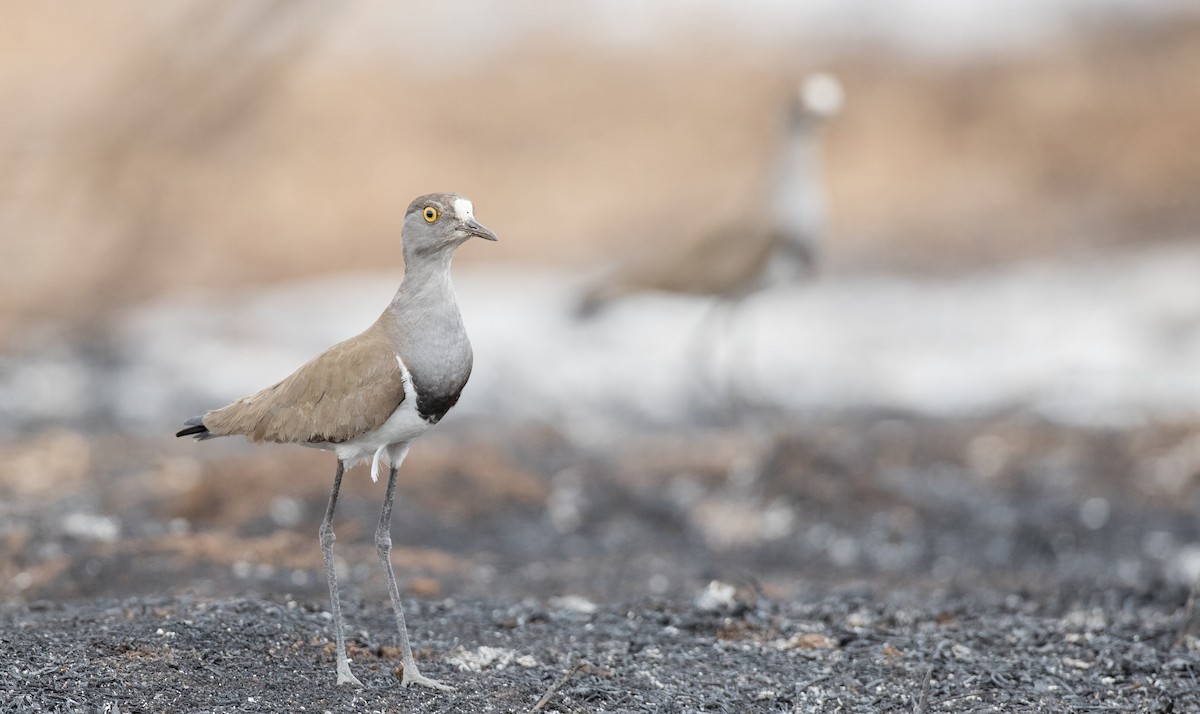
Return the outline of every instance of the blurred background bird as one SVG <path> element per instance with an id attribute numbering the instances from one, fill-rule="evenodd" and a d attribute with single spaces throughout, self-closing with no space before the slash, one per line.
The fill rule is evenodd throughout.
<path id="1" fill-rule="evenodd" d="M 808 75 L 786 98 L 781 115 L 779 137 L 755 190 L 745 200 L 746 211 L 734 222 L 664 247 L 657 242 L 630 261 L 617 265 L 586 288 L 577 310 L 581 317 L 593 316 L 614 300 L 634 293 L 656 291 L 692 294 L 737 301 L 769 285 L 797 281 L 809 277 L 817 266 L 822 243 L 827 239 L 827 202 L 822 169 L 821 133 L 827 122 L 841 111 L 845 99 L 841 83 L 830 73 L 819 72 Z"/>

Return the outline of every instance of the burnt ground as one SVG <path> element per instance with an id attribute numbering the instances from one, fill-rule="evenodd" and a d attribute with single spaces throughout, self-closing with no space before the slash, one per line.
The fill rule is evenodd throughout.
<path id="1" fill-rule="evenodd" d="M 1122 428 L 1065 426 L 1019 413 L 950 421 L 893 414 L 833 414 L 793 421 L 759 414 L 736 426 L 633 430 L 580 444 L 552 425 L 501 426 L 464 420 L 448 423 L 416 445 L 406 464 L 393 526 L 394 558 L 423 672 L 458 686 L 454 694 L 399 689 L 386 595 L 371 542 L 382 487 L 355 469 L 344 486 L 336 528 L 354 666 L 366 690 L 342 690 L 333 685 L 331 632 L 316 532 L 333 466 L 329 455 L 304 450 L 45 429 L 0 447 L 0 593 L 0 711 L 1163 711 L 1200 710 L 1200 630 L 1188 592 L 1200 569 L 1200 444 L 1195 423 L 1154 423 Z"/>
<path id="2" fill-rule="evenodd" d="M 956 594 L 926 599 L 903 594 L 846 594 L 805 603 L 756 600 L 708 611 L 665 600 L 606 606 L 591 613 L 504 601 L 409 603 L 420 624 L 422 670 L 458 687 L 452 694 L 397 686 L 398 653 L 387 644 L 388 619 L 383 609 L 354 606 L 352 656 L 365 689 L 334 687 L 331 629 L 322 605 L 283 598 L 102 600 L 5 612 L 3 711 L 566 711 L 874 711 L 952 712 L 967 711 L 1195 711 L 1200 702 L 1195 673 L 1200 661 L 1194 637 L 1179 642 L 1178 592 L 1101 592 L 1042 603 L 1026 595 Z"/>

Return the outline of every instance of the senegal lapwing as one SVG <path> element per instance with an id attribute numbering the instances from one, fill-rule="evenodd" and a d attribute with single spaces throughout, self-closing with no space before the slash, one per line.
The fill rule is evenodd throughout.
<path id="1" fill-rule="evenodd" d="M 612 302 L 637 293 L 655 292 L 680 293 L 712 298 L 711 307 L 694 330 L 687 362 L 696 375 L 706 382 L 704 393 L 722 395 L 722 404 L 738 398 L 737 383 L 752 379 L 748 360 L 728 355 L 726 361 L 719 358 L 736 346 L 732 339 L 735 314 L 745 298 L 771 285 L 793 284 L 812 277 L 827 233 L 825 184 L 822 162 L 822 127 L 841 110 L 844 97 L 839 81 L 825 72 L 809 75 L 784 101 L 780 131 L 758 184 L 744 203 L 746 209 L 732 222 L 680 240 L 652 241 L 652 250 L 636 252 L 584 288 L 576 310 L 581 318 L 595 315 Z"/>
<path id="2" fill-rule="evenodd" d="M 472 202 L 452 192 L 420 196 L 409 205 L 403 221 L 402 236 L 405 271 L 397 293 L 379 318 L 363 332 L 329 348 L 275 385 L 189 420 L 177 436 L 194 436 L 198 439 L 240 435 L 256 442 L 291 443 L 333 451 L 337 460 L 332 489 L 319 531 L 331 601 L 336 640 L 337 684 L 363 685 L 350 671 L 333 556 L 334 533 L 332 521 L 344 470 L 360 462 L 368 461 L 375 481 L 386 458 L 389 474 L 375 541 L 385 575 L 399 634 L 403 666 L 402 685 L 416 684 L 444 690 L 450 687 L 420 674 L 412 654 L 396 580 L 390 561 L 390 520 L 398 470 L 413 440 L 431 428 L 456 404 L 471 372 L 473 356 L 450 279 L 451 257 L 458 246 L 473 237 L 496 241 L 496 235 L 474 219 Z"/>

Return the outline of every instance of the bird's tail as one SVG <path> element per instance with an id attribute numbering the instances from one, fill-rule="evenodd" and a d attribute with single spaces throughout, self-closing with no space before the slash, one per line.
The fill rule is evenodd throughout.
<path id="1" fill-rule="evenodd" d="M 575 305 L 574 316 L 578 319 L 585 320 L 593 318 L 605 307 L 607 300 L 596 291 L 591 291 L 581 297 Z"/>
<path id="2" fill-rule="evenodd" d="M 593 282 L 584 288 L 575 304 L 573 313 L 576 320 L 585 321 L 595 318 L 612 303 L 628 295 L 631 291 L 621 276 L 607 275 Z"/>
<path id="3" fill-rule="evenodd" d="M 176 433 L 176 437 L 193 436 L 198 440 L 202 440 L 215 437 L 203 423 L 203 416 L 196 416 L 185 421 L 185 428 Z"/>

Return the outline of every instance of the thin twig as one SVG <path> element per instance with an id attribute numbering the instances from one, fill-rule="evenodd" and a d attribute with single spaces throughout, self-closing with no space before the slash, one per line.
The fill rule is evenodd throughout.
<path id="1" fill-rule="evenodd" d="M 1197 589 L 1200 584 L 1193 584 L 1189 594 L 1179 626 L 1172 647 L 1177 648 L 1181 646 L 1192 627 L 1195 611 L 1197 595 Z"/>
<path id="2" fill-rule="evenodd" d="M 569 680 L 573 676 L 582 669 L 585 663 L 581 661 L 568 670 L 557 680 L 551 685 L 534 706 L 530 712 L 535 712 L 542 711 L 554 696 Z"/>
<path id="3" fill-rule="evenodd" d="M 927 670 L 919 697 L 914 708 L 914 714 L 924 714 L 928 704 L 928 700 L 931 689 L 931 681 L 933 666 L 931 665 Z"/>

